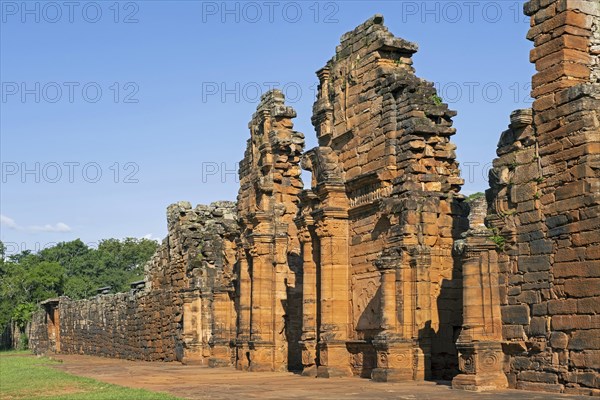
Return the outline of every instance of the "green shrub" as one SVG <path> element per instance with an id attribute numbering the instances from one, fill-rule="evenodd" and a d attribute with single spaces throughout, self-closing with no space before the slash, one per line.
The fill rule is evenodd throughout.
<path id="1" fill-rule="evenodd" d="M 25 333 L 21 333 L 19 339 L 19 345 L 17 350 L 27 350 L 29 346 L 28 343 L 29 342 L 28 335 Z"/>

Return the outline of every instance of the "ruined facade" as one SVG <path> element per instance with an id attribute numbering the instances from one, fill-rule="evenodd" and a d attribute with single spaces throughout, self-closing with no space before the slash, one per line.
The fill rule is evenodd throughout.
<path id="1" fill-rule="evenodd" d="M 535 44 L 530 56 L 538 71 L 533 78 L 533 108 L 511 113 L 509 129 L 501 134 L 485 199 L 468 202 L 459 192 L 463 183 L 451 138 L 453 111 L 438 97 L 432 84 L 416 76 L 411 59 L 418 46 L 390 34 L 378 14 L 344 36 L 334 55 L 317 74 L 320 83 L 312 118 L 319 146 L 305 152 L 303 135 L 292 128 L 296 114 L 277 89 L 264 94 L 249 124 L 250 136 L 240 168 L 240 186 L 237 204 L 223 202 L 194 208 L 181 202 L 168 209 L 169 235 L 147 267 L 146 278 L 126 294 L 103 295 L 87 300 L 52 299 L 45 303 L 33 322 L 31 341 L 35 349 L 151 360 L 175 360 L 254 371 L 302 371 L 302 375 L 320 377 L 359 376 L 379 381 L 452 379 L 454 388 L 473 390 L 512 388 L 600 395 L 600 114 L 600 6 L 596 0 L 532 0 L 524 6 L 533 23 L 528 36 Z M 311 184 L 301 182 L 301 168 L 311 172 Z"/>
<path id="2" fill-rule="evenodd" d="M 238 279 L 238 305 L 239 311 L 236 366 L 241 369 L 248 369 L 252 371 L 295 370 L 301 369 L 298 351 L 301 327 L 302 283 L 299 241 L 294 221 L 298 208 L 298 195 L 303 186 L 299 164 L 304 148 L 304 135 L 293 130 L 292 120 L 296 115 L 295 111 L 284 103 L 283 93 L 272 90 L 263 96 L 260 104 L 249 125 L 250 134 L 244 158 L 240 164 L 240 188 L 238 198 L 238 209 L 241 233 L 239 250 Z"/>
<path id="3" fill-rule="evenodd" d="M 533 108 L 512 112 L 509 129 L 501 136 L 487 194 L 489 208 L 486 222 L 500 251 L 482 242 L 485 238 L 475 232 L 468 235 L 466 248 L 470 255 L 481 260 L 488 259 L 489 276 L 498 282 L 498 290 L 482 301 L 484 310 L 494 310 L 474 319 L 481 324 L 495 327 L 485 338 L 495 346 L 493 351 L 484 351 L 479 359 L 466 350 L 463 359 L 473 361 L 474 367 L 466 374 L 455 379 L 455 385 L 481 384 L 485 386 L 506 378 L 512 388 L 598 395 L 600 358 L 600 217 L 600 87 L 598 79 L 598 23 L 600 19 L 600 4 L 596 1 L 536 1 L 525 4 L 525 11 L 533 23 L 527 37 L 535 43 L 530 58 L 538 70 L 532 80 Z M 465 346 L 477 349 L 480 335 L 465 339 Z M 491 354 L 501 362 L 489 368 Z M 500 308 L 501 320 L 485 321 L 498 313 Z M 502 333 L 496 328 L 501 321 Z"/>
<path id="4" fill-rule="evenodd" d="M 231 363 L 230 342 L 235 336 L 236 322 L 232 266 L 236 257 L 235 242 L 238 230 L 234 202 L 220 202 L 194 208 L 186 201 L 169 206 L 167 211 L 168 235 L 145 268 L 145 281 L 133 283 L 131 292 L 96 296 L 90 299 L 74 301 L 67 298 L 53 299 L 42 303 L 43 310 L 35 314 L 30 335 L 30 342 L 34 351 L 43 352 L 50 350 L 68 353 L 85 354 L 152 361 L 179 361 L 212 365 L 227 365 Z"/>
<path id="5" fill-rule="evenodd" d="M 391 379 L 422 379 L 431 376 L 432 364 L 439 378 L 451 376 L 457 364 L 453 333 L 461 327 L 460 313 L 461 307 L 460 278 L 452 254 L 453 243 L 466 228 L 466 209 L 458 192 L 462 183 L 455 158 L 455 147 L 448 139 L 455 133 L 451 118 L 456 114 L 440 101 L 432 84 L 415 76 L 411 58 L 417 49 L 416 45 L 393 36 L 382 24 L 382 17 L 377 16 L 343 36 L 334 56 L 318 73 L 320 84 L 312 118 L 320 145 L 304 155 L 304 167 L 312 172 L 312 188 L 302 194 L 301 212 L 297 221 L 303 235 L 305 305 L 303 335 L 303 367 L 321 376 L 357 374 L 384 381 Z"/>

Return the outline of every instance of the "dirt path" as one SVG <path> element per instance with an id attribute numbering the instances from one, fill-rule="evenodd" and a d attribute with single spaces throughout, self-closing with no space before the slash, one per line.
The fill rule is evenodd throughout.
<path id="1" fill-rule="evenodd" d="M 355 399 L 440 399 L 448 400 L 491 399 L 513 400 L 588 399 L 590 397 L 582 397 L 510 390 L 488 393 L 476 393 L 453 390 L 448 385 L 431 382 L 378 383 L 365 379 L 355 378 L 319 379 L 298 376 L 290 373 L 253 373 L 236 371 L 232 368 L 219 368 L 215 369 L 196 366 L 185 366 L 178 363 L 161 363 L 137 362 L 88 356 L 70 355 L 60 355 L 53 358 L 64 361 L 55 368 L 77 375 L 89 377 L 102 381 L 129 387 L 165 392 L 182 397 L 192 399 Z"/>

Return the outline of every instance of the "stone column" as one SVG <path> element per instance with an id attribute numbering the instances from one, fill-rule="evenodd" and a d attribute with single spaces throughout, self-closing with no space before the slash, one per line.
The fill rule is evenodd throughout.
<path id="1" fill-rule="evenodd" d="M 231 341 L 230 332 L 233 311 L 231 306 L 231 302 L 229 292 L 225 291 L 218 291 L 213 294 L 213 301 L 212 310 L 213 314 L 212 329 L 212 335 L 210 340 L 211 354 L 207 364 L 211 367 L 222 367 L 231 365 L 231 349 L 230 345 Z"/>
<path id="2" fill-rule="evenodd" d="M 507 378 L 503 371 L 504 356 L 501 348 L 502 336 L 502 326 L 500 310 L 500 302 L 497 257 L 495 245 L 489 238 L 489 232 L 483 227 L 468 232 L 464 247 L 463 258 L 463 325 L 462 330 L 457 342 L 457 348 L 459 352 L 459 366 L 461 373 L 452 380 L 453 388 L 477 391 L 492 390 L 508 387 Z"/>
<path id="3" fill-rule="evenodd" d="M 386 250 L 376 263 L 381 273 L 382 307 L 382 331 L 373 342 L 377 353 L 377 368 L 372 371 L 372 380 L 382 382 L 426 379 L 430 377 L 431 367 L 431 317 L 430 313 L 431 305 L 429 270 L 431 262 L 429 247 L 419 246 L 410 249 L 410 259 L 407 263 L 406 252 L 393 248 Z"/>
<path id="4" fill-rule="evenodd" d="M 185 346 L 183 364 L 193 364 L 204 365 L 204 355 L 205 351 L 202 340 L 203 338 L 202 309 L 203 303 L 198 289 L 190 292 L 186 292 L 183 297 L 183 327 L 182 338 Z"/>
<path id="5" fill-rule="evenodd" d="M 254 245 L 252 264 L 251 327 L 249 346 L 250 354 L 249 371 L 274 371 L 275 345 L 274 340 L 275 332 L 274 309 L 274 287 L 275 271 L 272 254 L 272 235 L 262 235 L 253 233 Z"/>
<path id="6" fill-rule="evenodd" d="M 286 332 L 288 322 L 286 321 L 288 300 L 287 294 L 288 282 L 292 275 L 289 268 L 287 259 L 288 253 L 288 224 L 278 222 L 276 224 L 276 234 L 274 235 L 273 262 L 272 304 L 273 304 L 272 324 L 273 344 L 273 370 L 284 372 L 288 371 L 288 346 Z"/>
<path id="7" fill-rule="evenodd" d="M 319 358 L 320 364 L 317 371 L 317 377 L 329 377 L 352 376 L 349 359 L 349 353 L 346 346 L 349 334 L 350 300 L 348 246 L 348 226 L 347 215 L 330 215 L 324 214 L 317 224 L 317 234 L 320 240 L 321 248 L 320 259 L 321 263 L 320 286 L 321 302 L 319 332 Z"/>
<path id="8" fill-rule="evenodd" d="M 299 236 L 302 247 L 303 263 L 303 310 L 302 335 L 300 344 L 302 348 L 302 358 L 303 370 L 302 375 L 307 376 L 317 376 L 317 303 L 318 299 L 317 292 L 317 267 L 314 257 L 313 237 L 312 237 L 309 226 L 303 225 L 299 232 Z"/>
<path id="9" fill-rule="evenodd" d="M 248 344 L 250 337 L 251 303 L 251 289 L 250 266 L 248 260 L 248 255 L 246 249 L 242 248 L 240 252 L 239 260 L 238 305 L 238 316 L 236 346 L 236 368 L 240 370 L 247 370 L 249 366 L 249 361 L 248 352 L 249 354 Z"/>
<path id="10" fill-rule="evenodd" d="M 431 267 L 431 248 L 427 246 L 415 246 L 411 248 L 411 266 L 415 272 L 415 303 L 413 333 L 413 337 L 417 339 L 417 344 L 414 348 L 415 354 L 415 364 L 414 379 L 417 380 L 431 379 L 431 341 L 433 333 L 432 321 L 431 286 L 432 285 L 430 273 Z"/>
<path id="11" fill-rule="evenodd" d="M 398 307 L 403 307 L 397 296 L 401 295 L 402 285 L 402 276 L 400 267 L 402 263 L 401 251 L 395 247 L 384 251 L 382 255 L 376 264 L 381 274 L 381 301 L 382 331 L 373 342 L 377 355 L 377 367 L 372 372 L 371 377 L 374 381 L 383 382 L 413 380 L 413 341 L 403 336 L 401 323 L 399 319 L 400 311 Z"/>

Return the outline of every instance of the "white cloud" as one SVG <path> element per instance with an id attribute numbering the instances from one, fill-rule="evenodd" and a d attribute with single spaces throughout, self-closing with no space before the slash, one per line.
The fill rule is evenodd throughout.
<path id="1" fill-rule="evenodd" d="M 73 230 L 66 224 L 62 222 L 59 222 L 55 224 L 36 225 L 30 226 L 21 226 L 15 222 L 15 220 L 11 218 L 4 215 L 0 215 L 0 221 L 1 225 L 9 229 L 10 229 L 28 232 L 60 232 L 58 233 L 69 232 Z"/>
<path id="2" fill-rule="evenodd" d="M 150 233 L 147 234 L 142 237 L 145 239 L 153 240 L 156 241 L 161 242 L 162 240 L 161 238 L 155 237 Z"/>
<path id="3" fill-rule="evenodd" d="M 48 224 L 41 226 L 30 226 L 25 229 L 34 232 L 69 232 L 72 230 L 67 224 L 60 222 L 53 225 Z"/>
<path id="4" fill-rule="evenodd" d="M 6 216 L 0 214 L 0 225 L 4 226 L 10 229 L 17 229 L 19 228 L 15 221 L 13 219 Z"/>

